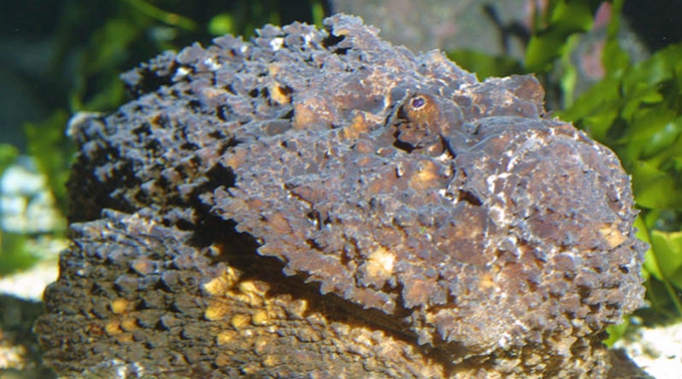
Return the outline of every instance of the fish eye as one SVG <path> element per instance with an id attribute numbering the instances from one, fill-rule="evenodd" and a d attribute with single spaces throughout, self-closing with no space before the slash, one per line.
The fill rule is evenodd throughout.
<path id="1" fill-rule="evenodd" d="M 422 96 L 418 96 L 418 97 L 413 98 L 410 103 L 412 107 L 414 110 L 418 110 L 424 107 L 426 103 L 426 99 Z"/>

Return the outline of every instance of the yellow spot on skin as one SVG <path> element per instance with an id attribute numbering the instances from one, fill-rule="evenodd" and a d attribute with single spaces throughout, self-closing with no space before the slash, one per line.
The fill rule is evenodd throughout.
<path id="1" fill-rule="evenodd" d="M 423 190 L 436 187 L 438 184 L 438 174 L 439 168 L 437 164 L 431 161 L 427 160 L 423 160 L 418 163 L 418 167 L 417 171 L 410 179 L 410 187 L 416 190 Z"/>
<path id="2" fill-rule="evenodd" d="M 212 321 L 221 319 L 229 312 L 229 308 L 226 304 L 215 302 L 209 305 L 204 313 L 204 317 L 208 320 Z"/>
<path id="3" fill-rule="evenodd" d="M 610 247 L 610 248 L 614 248 L 620 245 L 627 240 L 627 236 L 623 235 L 618 229 L 617 224 L 608 224 L 599 230 L 599 232 L 606 241 Z"/>
<path id="4" fill-rule="evenodd" d="M 256 312 L 252 319 L 252 324 L 260 326 L 265 325 L 268 323 L 269 319 L 267 312 L 263 310 Z"/>
<path id="5" fill-rule="evenodd" d="M 255 296 L 262 296 L 266 293 L 265 292 L 258 288 L 256 284 L 252 281 L 244 281 L 239 284 L 239 289 L 245 294 L 251 294 Z"/>
<path id="6" fill-rule="evenodd" d="M 113 313 L 116 314 L 121 314 L 126 313 L 129 305 L 129 301 L 121 298 L 116 300 L 112 301 L 110 306 Z"/>
<path id="7" fill-rule="evenodd" d="M 252 307 L 256 305 L 253 300 L 254 300 L 252 296 L 249 296 L 242 293 L 234 292 L 229 292 L 229 297 L 233 299 L 236 302 L 247 304 Z"/>
<path id="8" fill-rule="evenodd" d="M 207 282 L 203 284 L 203 289 L 210 294 L 216 296 L 224 296 L 228 290 L 232 288 L 239 279 L 239 273 L 231 267 L 228 267 L 221 276 L 214 278 Z"/>
<path id="9" fill-rule="evenodd" d="M 237 300 L 244 302 L 254 307 L 260 307 L 263 303 L 263 299 L 265 292 L 257 286 L 255 282 L 249 281 L 244 281 L 239 284 L 239 289 L 242 295 L 240 296 L 236 296 Z"/>
<path id="10" fill-rule="evenodd" d="M 116 320 L 112 320 L 114 321 L 111 321 L 105 325 L 104 329 L 107 334 L 108 335 L 112 336 L 113 335 L 120 334 L 122 331 L 120 327 L 120 321 Z"/>
<path id="11" fill-rule="evenodd" d="M 385 247 L 381 246 L 372 252 L 369 256 L 365 266 L 366 273 L 373 278 L 381 280 L 385 280 L 392 275 L 396 258 L 394 254 L 387 250 Z"/>
<path id="12" fill-rule="evenodd" d="M 490 273 L 486 273 L 481 276 L 481 279 L 479 285 L 482 290 L 491 288 L 495 285 L 493 277 Z"/>
<path id="13" fill-rule="evenodd" d="M 224 331 L 219 334 L 216 338 L 216 343 L 219 345 L 226 345 L 230 343 L 236 338 L 238 337 L 238 333 L 234 331 Z"/>
<path id="14" fill-rule="evenodd" d="M 251 318 L 249 315 L 243 314 L 238 314 L 234 316 L 233 316 L 231 320 L 231 325 L 236 329 L 240 329 L 246 326 L 250 323 Z"/>
<path id="15" fill-rule="evenodd" d="M 350 125 L 342 130 L 340 136 L 343 139 L 356 139 L 362 133 L 367 133 L 370 129 L 370 125 L 364 112 L 359 112 L 354 115 Z"/>
<path id="16" fill-rule="evenodd" d="M 223 294 L 229 287 L 223 277 L 219 277 L 211 280 L 203 285 L 205 291 L 212 295 L 218 296 Z"/>
<path id="17" fill-rule="evenodd" d="M 287 92 L 282 86 L 278 85 L 272 85 L 270 88 L 270 95 L 273 101 L 280 105 L 290 103 L 291 99 L 289 94 Z"/>
<path id="18" fill-rule="evenodd" d="M 138 328 L 137 321 L 135 318 L 127 318 L 123 320 L 121 324 L 121 328 L 125 331 L 130 331 L 134 330 Z"/>
<path id="19" fill-rule="evenodd" d="M 224 295 L 231 286 L 228 279 L 223 276 L 212 279 L 203 285 L 205 291 L 212 295 L 217 296 Z"/>
<path id="20" fill-rule="evenodd" d="M 280 364 L 282 362 L 281 361 L 277 356 L 267 355 L 263 360 L 263 365 L 266 367 L 273 367 Z"/>

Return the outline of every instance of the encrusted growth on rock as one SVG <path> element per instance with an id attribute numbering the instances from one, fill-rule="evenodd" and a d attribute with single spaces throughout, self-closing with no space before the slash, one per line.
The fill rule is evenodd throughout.
<path id="1" fill-rule="evenodd" d="M 639 275 L 644 245 L 635 239 L 632 227 L 635 215 L 629 181 L 614 154 L 565 122 L 544 118 L 542 88 L 533 77 L 495 78 L 480 82 L 436 51 L 416 56 L 404 48 L 391 46 L 355 17 L 335 16 L 325 21 L 326 32 L 301 24 L 263 28 L 250 44 L 226 35 L 207 48 L 196 45 L 161 56 L 122 76 L 137 98 L 108 117 L 90 117 L 73 123 L 70 132 L 82 147 L 70 184 L 74 227 L 73 246 L 62 255 L 60 280 L 47 291 L 48 312 L 38 324 L 50 363 L 65 373 L 89 369 L 101 362 L 165 376 L 172 372 L 197 377 L 253 374 L 265 377 L 333 376 L 354 378 L 603 377 L 607 370 L 601 332 L 640 305 L 643 289 Z"/>

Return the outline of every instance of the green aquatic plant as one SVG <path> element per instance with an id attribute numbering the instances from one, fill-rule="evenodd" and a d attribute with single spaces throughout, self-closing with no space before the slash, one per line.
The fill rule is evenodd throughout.
<path id="1" fill-rule="evenodd" d="M 65 184 L 68 178 L 70 166 L 74 152 L 74 147 L 64 132 L 64 127 L 68 121 L 68 114 L 62 110 L 58 110 L 48 119 L 40 123 L 28 123 L 23 126 L 26 134 L 28 143 L 28 153 L 35 161 L 39 171 L 47 177 L 47 184 L 57 201 L 57 205 L 62 215 L 66 214 L 67 197 Z"/>
<path id="2" fill-rule="evenodd" d="M 37 261 L 37 257 L 26 249 L 27 236 L 19 233 L 11 233 L 4 231 L 0 226 L 0 277 L 16 271 L 30 267 Z M 0 144 L 0 177 L 1 179 L 6 169 L 16 162 L 19 152 L 17 148 L 8 144 Z"/>
<path id="3" fill-rule="evenodd" d="M 0 229 L 0 277 L 29 268 L 39 261 L 39 257 L 27 248 L 29 238 L 26 234 L 5 232 Z"/>
<path id="4" fill-rule="evenodd" d="M 19 153 L 17 148 L 15 146 L 8 144 L 0 143 L 0 178 L 4 172 L 16 159 Z"/>
<path id="5" fill-rule="evenodd" d="M 587 32 L 592 26 L 594 22 L 594 16 L 598 8 L 605 1 L 601 0 L 554 0 L 548 2 L 547 8 L 543 14 L 536 12 L 534 16 L 534 29 L 533 34 L 526 48 L 524 64 L 526 71 L 538 74 L 548 73 L 553 67 L 557 59 L 564 54 L 570 47 L 569 39 L 576 34 Z"/>

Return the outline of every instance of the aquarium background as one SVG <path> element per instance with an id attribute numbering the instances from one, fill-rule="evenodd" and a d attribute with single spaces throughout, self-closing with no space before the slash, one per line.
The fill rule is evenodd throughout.
<path id="1" fill-rule="evenodd" d="M 611 329 L 610 344 L 638 326 L 677 323 L 682 317 L 682 48 L 682 2 L 669 0 L 652 2 L 641 0 L 518 0 L 409 2 L 380 0 L 221 1 L 137 0 L 6 0 L 0 13 L 0 278 L 7 278 L 43 263 L 56 267 L 56 253 L 64 245 L 68 232 L 64 216 L 68 205 L 65 185 L 75 150 L 65 132 L 70 118 L 85 112 L 111 112 L 129 99 L 118 75 L 168 49 L 176 50 L 195 42 L 208 45 L 213 37 L 229 33 L 250 38 L 264 23 L 283 24 L 299 21 L 321 26 L 323 18 L 336 11 L 355 13 L 381 28 L 383 37 L 416 50 L 443 49 L 459 65 L 483 77 L 534 73 L 547 90 L 547 108 L 556 116 L 569 121 L 615 151 L 630 174 L 640 214 L 637 223 L 640 238 L 650 244 L 643 274 L 646 280 L 648 306 L 636 312 L 624 325 Z M 0 309 L 6 314 L 23 303 L 3 298 Z M 30 314 L 39 313 L 39 307 L 31 309 Z"/>

